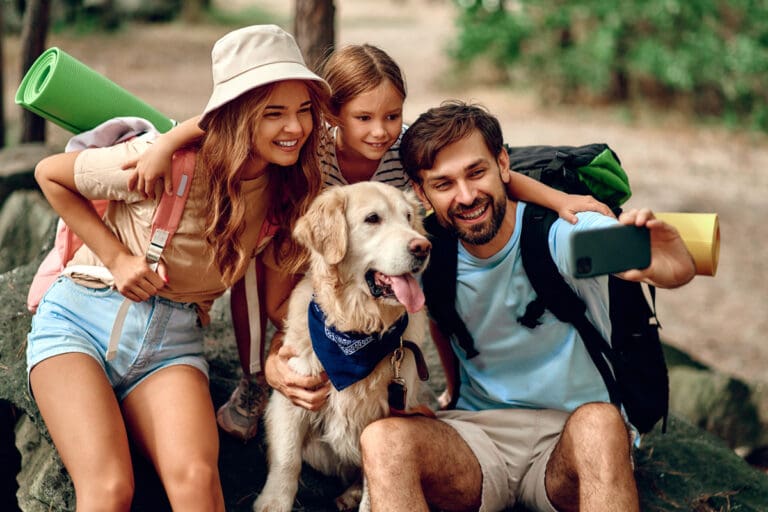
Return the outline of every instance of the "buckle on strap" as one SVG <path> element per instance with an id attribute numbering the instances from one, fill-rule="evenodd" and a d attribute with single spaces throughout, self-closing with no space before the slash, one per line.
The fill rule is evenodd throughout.
<path id="1" fill-rule="evenodd" d="M 148 262 L 157 263 L 169 239 L 169 232 L 162 229 L 156 229 L 152 236 L 145 255 Z"/>

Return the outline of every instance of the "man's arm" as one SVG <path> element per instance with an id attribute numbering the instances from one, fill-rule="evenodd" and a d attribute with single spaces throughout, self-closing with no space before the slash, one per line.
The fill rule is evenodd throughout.
<path id="1" fill-rule="evenodd" d="M 446 382 L 446 388 L 442 394 L 438 397 L 438 401 L 441 408 L 446 408 L 451 402 L 455 394 L 458 393 L 458 383 L 456 381 L 457 372 L 459 363 L 448 339 L 442 332 L 434 321 L 430 321 L 430 331 L 432 339 L 437 349 L 440 360 L 445 374 Z"/>

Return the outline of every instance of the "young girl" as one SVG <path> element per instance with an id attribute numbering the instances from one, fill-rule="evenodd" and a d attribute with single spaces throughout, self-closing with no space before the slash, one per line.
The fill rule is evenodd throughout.
<path id="1" fill-rule="evenodd" d="M 199 121 L 206 131 L 196 150 L 195 173 L 178 230 L 163 253 L 157 273 L 143 257 L 149 238 L 150 222 L 158 201 L 130 191 L 122 163 L 141 154 L 149 144 L 140 138 L 113 147 L 56 155 L 39 162 L 35 176 L 50 203 L 85 244 L 70 263 L 100 267 L 102 271 L 59 278 L 41 301 L 28 338 L 27 357 L 31 389 L 57 449 L 74 483 L 78 510 L 129 510 L 133 492 L 133 475 L 128 439 L 136 443 L 156 468 L 174 510 L 224 511 L 224 502 L 218 472 L 218 435 L 209 390 L 201 327 L 208 322 L 211 303 L 244 275 L 251 257 L 256 253 L 264 275 L 268 315 L 276 322 L 283 316 L 280 308 L 293 285 L 291 274 L 301 267 L 305 253 L 289 238 L 292 225 L 320 189 L 320 172 L 316 159 L 329 94 L 326 82 L 306 68 L 293 38 L 277 26 L 254 26 L 236 30 L 219 40 L 212 51 L 214 91 Z M 105 356 L 110 331 L 124 297 L 132 300 L 115 358 Z M 112 201 L 103 220 L 96 215 L 87 199 L 108 198 Z M 277 227 L 270 242 L 260 237 L 265 223 Z"/>
<path id="2" fill-rule="evenodd" d="M 322 73 L 332 90 L 330 105 L 332 126 L 321 143 L 319 158 L 325 186 L 342 185 L 371 180 L 384 182 L 402 189 L 411 189 L 410 181 L 402 165 L 399 154 L 400 141 L 407 128 L 403 121 L 403 107 L 406 96 L 405 80 L 399 67 L 385 51 L 368 44 L 346 46 L 332 53 L 324 63 Z M 261 367 L 243 363 L 244 377 L 228 401 L 217 412 L 218 424 L 226 431 L 245 440 L 255 435 L 260 417 L 266 404 L 260 387 L 264 379 L 274 388 L 286 395 L 296 404 L 313 410 L 321 407 L 328 392 L 328 381 L 298 375 L 285 364 L 292 354 L 282 350 L 279 334 L 273 341 L 261 375 Z M 513 177 L 509 185 L 509 193 L 520 199 L 538 203 L 551 208 L 572 222 L 576 222 L 575 211 L 594 210 L 609 213 L 609 209 L 590 196 L 576 196 L 562 193 L 520 174 L 512 173 Z M 139 176 L 138 187 L 150 193 L 157 177 L 163 176 L 166 184 L 170 184 L 170 154 L 202 133 L 191 118 L 160 138 L 151 155 L 147 154 L 137 166 Z M 235 315 L 235 332 L 241 354 L 247 354 L 250 339 Z M 233 298 L 238 292 L 239 284 L 233 290 Z"/>

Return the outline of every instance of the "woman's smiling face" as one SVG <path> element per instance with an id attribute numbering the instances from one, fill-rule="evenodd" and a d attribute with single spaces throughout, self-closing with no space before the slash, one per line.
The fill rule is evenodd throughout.
<path id="1" fill-rule="evenodd" d="M 294 164 L 298 161 L 300 151 L 313 129 L 312 104 L 309 92 L 305 84 L 299 80 L 290 80 L 277 83 L 267 101 L 266 106 L 258 121 L 258 125 L 253 143 L 255 150 L 255 157 L 261 164 L 262 171 L 268 163 L 287 167 Z"/>

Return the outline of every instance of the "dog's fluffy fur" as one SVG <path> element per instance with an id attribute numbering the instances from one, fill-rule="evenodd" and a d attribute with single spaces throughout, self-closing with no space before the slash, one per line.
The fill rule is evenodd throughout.
<path id="1" fill-rule="evenodd" d="M 317 198 L 296 225 L 293 236 L 311 251 L 309 271 L 291 295 L 286 322 L 284 345 L 294 345 L 298 353 L 289 363 L 293 370 L 303 375 L 319 375 L 324 369 L 313 351 L 308 328 L 308 306 L 312 296 L 327 316 L 326 323 L 341 331 L 380 333 L 386 331 L 407 309 L 378 276 L 376 281 L 381 287 L 368 283 L 373 275 L 401 276 L 421 272 L 427 263 L 430 246 L 424 235 L 418 202 L 414 194 L 381 183 L 366 182 L 328 189 Z M 269 471 L 265 487 L 253 507 L 258 512 L 291 511 L 297 490 L 302 459 L 324 474 L 341 476 L 347 483 L 354 483 L 336 502 L 340 509 L 354 508 L 362 498 L 361 511 L 367 507 L 367 497 L 360 484 L 361 457 L 359 439 L 362 430 L 370 423 L 389 414 L 387 387 L 393 376 L 389 355 L 378 364 L 370 375 L 339 392 L 332 387 L 327 402 L 321 410 L 313 412 L 292 404 L 288 398 L 276 391 L 272 394 L 265 416 L 266 436 L 268 447 Z M 401 369 L 408 389 L 406 408 L 415 406 L 419 383 L 413 354 L 407 350 Z M 426 317 L 422 309 L 411 314 L 404 338 L 421 344 L 425 335 Z M 384 291 L 382 297 L 372 295 Z"/>

